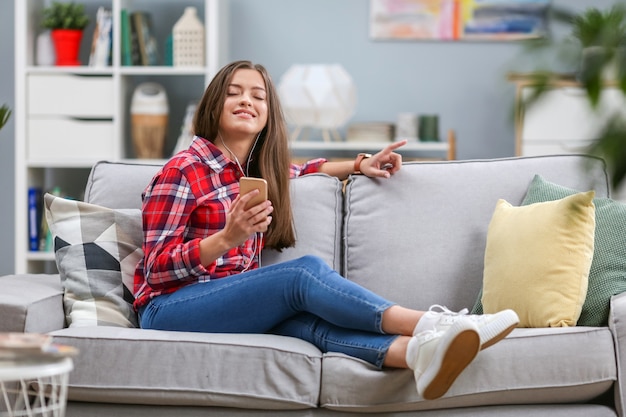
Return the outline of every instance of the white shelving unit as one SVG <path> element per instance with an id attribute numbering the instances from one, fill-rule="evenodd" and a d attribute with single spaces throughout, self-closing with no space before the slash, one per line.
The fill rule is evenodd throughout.
<path id="1" fill-rule="evenodd" d="M 615 83 L 607 83 L 603 88 L 598 107 L 594 110 L 590 105 L 583 87 L 575 80 L 568 77 L 554 80 L 545 94 L 528 109 L 524 110 L 522 106 L 523 101 L 533 93 L 535 86 L 532 80 L 525 76 L 511 75 L 510 80 L 516 84 L 516 155 L 523 156 L 558 154 L 586 153 L 591 145 L 598 140 L 609 117 L 619 112 L 623 113 L 626 108 L 626 99 Z M 615 200 L 626 201 L 626 185 L 622 185 L 619 190 L 614 190 L 612 195 Z"/>
<path id="2" fill-rule="evenodd" d="M 28 224 L 28 188 L 35 186 L 45 191 L 59 185 L 66 194 L 81 198 L 90 168 L 99 160 L 121 160 L 134 158 L 131 136 L 130 103 L 134 88 L 142 82 L 151 81 L 161 83 L 167 90 L 170 110 L 166 146 L 166 153 L 172 150 L 179 135 L 187 103 L 200 99 L 206 86 L 221 66 L 227 63 L 226 27 L 228 4 L 225 0 L 185 0 L 178 2 L 163 0 L 81 0 L 92 21 L 83 34 L 80 57 L 82 65 L 74 67 L 36 66 L 36 39 L 41 30 L 42 11 L 52 0 L 15 0 L 15 121 L 16 125 L 15 164 L 15 273 L 55 272 L 54 257 L 50 252 L 29 251 Z M 145 11 L 150 13 L 162 61 L 164 57 L 165 41 L 175 23 L 188 5 L 195 7 L 205 27 L 205 65 L 197 67 L 147 66 L 123 66 L 121 58 L 121 32 L 119 23 L 122 9 L 132 11 Z M 89 51 L 96 18 L 96 10 L 102 6 L 112 10 L 114 19 L 112 39 L 112 66 L 99 68 L 88 66 Z"/>

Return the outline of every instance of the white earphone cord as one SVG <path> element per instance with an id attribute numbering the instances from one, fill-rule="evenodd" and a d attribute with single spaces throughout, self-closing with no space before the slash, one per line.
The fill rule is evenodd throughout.
<path id="1" fill-rule="evenodd" d="M 251 159 L 254 150 L 256 146 L 261 133 L 259 132 L 248 155 L 246 163 L 246 169 L 245 172 L 237 157 L 230 149 L 226 144 L 222 137 L 220 135 L 219 137 L 222 142 L 223 146 L 227 149 L 234 158 L 241 172 L 244 176 L 248 176 Z M 261 231 L 260 239 L 255 231 L 254 238 L 253 249 L 253 253 L 247 265 L 242 271 L 243 272 L 247 271 L 250 267 L 258 251 L 258 266 L 261 267 L 261 258 L 260 241 L 263 237 L 263 233 Z"/>
<path id="2" fill-rule="evenodd" d="M 222 142 L 223 146 L 228 150 L 232 157 L 234 157 L 235 161 L 239 168 L 241 172 L 244 176 L 248 176 L 249 172 L 250 164 L 252 155 L 259 139 L 261 132 L 259 132 L 248 155 L 246 163 L 246 169 L 245 172 L 237 157 L 234 153 L 226 144 L 222 137 L 220 135 L 219 137 Z"/>

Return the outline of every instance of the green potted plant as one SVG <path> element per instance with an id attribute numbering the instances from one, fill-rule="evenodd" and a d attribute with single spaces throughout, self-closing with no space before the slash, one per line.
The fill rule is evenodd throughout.
<path id="1" fill-rule="evenodd" d="M 51 30 L 51 35 L 55 47 L 56 57 L 56 65 L 80 65 L 78 54 L 83 32 L 90 20 L 84 9 L 84 5 L 71 2 L 65 3 L 55 1 L 43 10 L 43 17 L 42 26 Z"/>
<path id="2" fill-rule="evenodd" d="M 626 7 L 620 4 L 604 11 L 594 8 L 590 8 L 572 19 L 572 37 L 579 43 L 581 50 L 581 67 L 579 75 L 580 81 L 585 87 L 594 106 L 598 103 L 603 83 L 608 82 L 618 82 L 622 90 L 626 95 Z"/>
<path id="3" fill-rule="evenodd" d="M 11 114 L 11 110 L 6 104 L 1 107 L 0 108 L 0 131 L 6 124 Z"/>
<path id="4" fill-rule="evenodd" d="M 618 88 L 626 98 L 626 5 L 618 3 L 604 10 L 592 6 L 579 13 L 572 13 L 565 9 L 552 7 L 550 16 L 553 23 L 564 24 L 570 29 L 568 35 L 561 39 L 547 39 L 536 41 L 529 41 L 527 45 L 534 61 L 538 52 L 553 58 L 552 67 L 555 61 L 561 67 L 571 67 L 576 79 L 585 91 L 587 99 L 592 109 L 598 108 L 603 88 L 608 85 Z M 603 157 L 606 161 L 612 176 L 613 186 L 616 187 L 626 180 L 626 116 L 619 112 L 608 118 L 597 141 L 589 148 L 589 153 Z M 550 89 L 551 82 L 558 72 L 549 67 L 537 69 L 531 73 L 530 77 L 535 87 L 533 94 L 526 99 L 522 106 L 529 107 Z"/>

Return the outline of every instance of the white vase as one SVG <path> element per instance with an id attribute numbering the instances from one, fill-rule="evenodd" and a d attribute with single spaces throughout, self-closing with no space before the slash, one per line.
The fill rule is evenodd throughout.
<path id="1" fill-rule="evenodd" d="M 55 64 L 56 59 L 54 47 L 50 34 L 50 31 L 45 31 L 38 35 L 36 42 L 36 64 L 39 66 L 51 66 Z"/>
<path id="2" fill-rule="evenodd" d="M 137 86 L 133 94 L 131 101 L 131 134 L 134 147 L 137 158 L 154 159 L 159 159 L 164 157 L 163 153 L 168 122 L 169 108 L 167 94 L 165 89 L 162 85 L 152 82 L 146 82 Z"/>
<path id="3" fill-rule="evenodd" d="M 184 12 L 180 19 L 176 22 L 173 28 L 173 66 L 204 66 L 205 57 L 204 52 L 204 26 L 197 16 L 197 11 L 195 7 L 186 7 Z"/>

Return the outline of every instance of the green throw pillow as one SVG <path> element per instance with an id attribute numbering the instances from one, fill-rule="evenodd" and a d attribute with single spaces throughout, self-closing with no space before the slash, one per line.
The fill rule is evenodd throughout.
<path id="1" fill-rule="evenodd" d="M 589 275 L 588 290 L 577 326 L 607 326 L 611 297 L 626 291 L 626 204 L 620 203 L 609 198 L 594 198 L 596 222 L 595 239 L 594 244 L 595 248 Z M 527 205 L 539 202 L 554 201 L 579 192 L 550 182 L 537 174 L 533 180 L 521 205 Z M 483 308 L 481 301 L 482 296 L 482 290 L 472 310 L 472 314 L 483 314 Z"/>

